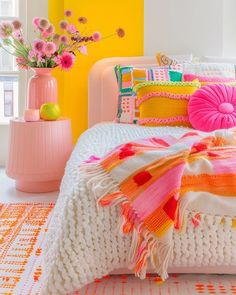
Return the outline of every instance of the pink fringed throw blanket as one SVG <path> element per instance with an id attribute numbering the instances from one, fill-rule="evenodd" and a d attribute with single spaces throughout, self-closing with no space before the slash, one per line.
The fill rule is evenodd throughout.
<path id="1" fill-rule="evenodd" d="M 168 276 L 167 271 L 169 260 L 172 254 L 172 237 L 173 229 L 181 229 L 185 209 L 189 205 L 184 195 L 188 192 L 208 192 L 223 198 L 236 196 L 236 147 L 235 142 L 236 129 L 231 130 L 224 130 L 212 133 L 205 137 L 198 132 L 190 132 L 178 139 L 168 136 L 161 138 L 150 138 L 128 143 L 117 147 L 102 159 L 93 156 L 84 164 L 80 168 L 89 189 L 94 192 L 100 206 L 121 206 L 121 229 L 123 233 L 133 235 L 129 258 L 131 267 L 140 278 L 145 278 L 148 261 L 164 281 Z"/>

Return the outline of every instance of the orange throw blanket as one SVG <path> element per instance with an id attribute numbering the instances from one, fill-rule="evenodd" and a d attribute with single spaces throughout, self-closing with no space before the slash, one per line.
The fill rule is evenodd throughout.
<path id="1" fill-rule="evenodd" d="M 121 206 L 121 231 L 125 234 L 133 234 L 132 243 L 129 256 L 131 269 L 132 267 L 138 277 L 145 278 L 148 260 L 164 281 L 168 276 L 167 271 L 169 260 L 172 254 L 172 234 L 174 229 L 181 229 L 185 209 L 189 205 L 184 196 L 188 192 L 208 192 L 224 198 L 225 196 L 235 198 L 236 194 L 236 130 L 232 129 L 211 133 L 205 136 L 197 132 L 190 132 L 178 139 L 170 136 L 159 138 L 150 138 L 128 143 L 117 147 L 102 159 L 93 157 L 80 167 L 88 186 L 94 193 L 100 206 Z"/>

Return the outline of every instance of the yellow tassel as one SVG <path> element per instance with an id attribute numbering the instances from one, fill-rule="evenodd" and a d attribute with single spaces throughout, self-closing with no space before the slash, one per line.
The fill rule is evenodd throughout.
<path id="1" fill-rule="evenodd" d="M 162 285 L 164 282 L 161 277 L 157 276 L 154 280 L 154 282 L 158 285 Z"/>
<path id="2" fill-rule="evenodd" d="M 233 219 L 232 222 L 232 228 L 236 229 L 236 219 Z"/>
<path id="3" fill-rule="evenodd" d="M 221 220 L 220 224 L 224 225 L 225 224 L 225 220 L 224 216 Z"/>

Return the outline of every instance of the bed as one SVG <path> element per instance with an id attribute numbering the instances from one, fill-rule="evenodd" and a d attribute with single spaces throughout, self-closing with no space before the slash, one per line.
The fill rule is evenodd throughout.
<path id="1" fill-rule="evenodd" d="M 136 139 L 167 134 L 180 136 L 189 129 L 178 127 L 147 127 L 113 123 L 117 106 L 117 92 L 115 76 L 113 72 L 114 65 L 118 63 L 125 64 L 154 64 L 154 57 L 134 57 L 132 58 L 111 58 L 100 61 L 92 68 L 89 79 L 89 129 L 81 135 L 68 162 L 61 186 L 59 198 L 55 208 L 52 222 L 49 231 L 47 244 L 45 248 L 44 260 L 45 264 L 44 294 L 64 294 L 72 292 L 91 282 L 95 279 L 111 273 L 131 273 L 127 268 L 128 250 L 131 244 L 131 237 L 118 235 L 118 221 L 119 209 L 115 207 L 103 208 L 98 208 L 96 200 L 93 195 L 88 194 L 83 178 L 79 172 L 78 166 L 92 155 L 102 156 L 118 145 Z M 173 239 L 174 243 L 174 254 L 168 269 L 168 273 L 225 273 L 236 274 L 236 229 L 231 226 L 233 218 L 225 216 L 223 223 L 221 214 L 212 216 L 209 211 L 210 203 L 208 207 L 197 205 L 193 202 L 187 212 L 187 225 L 184 234 L 174 233 Z M 197 227 L 192 226 L 192 221 L 197 211 L 202 213 L 202 223 Z"/>

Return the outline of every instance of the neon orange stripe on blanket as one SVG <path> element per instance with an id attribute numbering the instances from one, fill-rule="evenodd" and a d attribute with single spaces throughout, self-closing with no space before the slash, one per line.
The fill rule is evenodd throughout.
<path id="1" fill-rule="evenodd" d="M 168 171 L 168 170 L 173 168 L 182 163 L 184 163 L 184 159 L 183 159 L 185 152 L 184 152 L 179 155 L 174 154 L 174 155 L 164 158 L 166 159 L 161 159 L 151 164 L 141 168 L 140 170 L 136 171 L 126 179 L 120 184 L 120 189 L 129 199 L 131 201 L 135 200 L 136 197 L 144 191 L 160 177 Z M 143 183 L 136 177 L 140 174 L 143 181 L 144 177 L 143 176 L 144 172 L 148 172 L 148 174 L 152 176 L 149 179 Z"/>
<path id="2" fill-rule="evenodd" d="M 187 192 L 192 191 L 203 191 L 212 193 L 218 195 L 225 196 L 229 196 L 235 197 L 236 195 L 236 174 L 227 174 L 215 175 L 202 174 L 198 175 L 186 175 L 182 177 L 181 194 L 182 195 L 183 195 Z"/>

